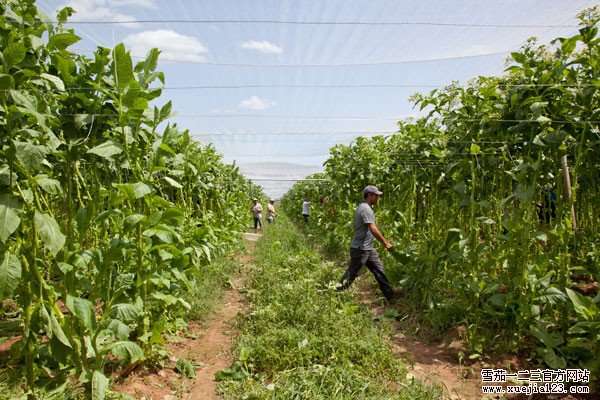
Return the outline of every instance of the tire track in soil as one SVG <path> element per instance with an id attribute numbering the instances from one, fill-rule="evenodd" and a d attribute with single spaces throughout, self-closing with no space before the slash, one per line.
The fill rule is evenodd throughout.
<path id="1" fill-rule="evenodd" d="M 143 371 L 130 375 L 124 382 L 113 387 L 114 391 L 128 394 L 137 399 L 152 400 L 173 400 L 177 399 L 194 400 L 216 400 L 221 399 L 217 392 L 217 383 L 214 379 L 215 373 L 230 366 L 233 361 L 231 350 L 238 332 L 234 325 L 238 314 L 246 309 L 245 301 L 240 291 L 244 286 L 244 273 L 245 267 L 254 261 L 253 252 L 256 242 L 261 236 L 254 234 L 245 234 L 246 252 L 239 255 L 240 272 L 230 280 L 232 287 L 224 291 L 220 303 L 205 322 L 200 323 L 193 321 L 188 324 L 188 331 L 184 337 L 178 337 L 166 346 L 171 356 L 168 363 L 163 369 L 156 371 Z M 192 362 L 196 367 L 196 377 L 192 379 L 187 379 L 174 370 L 176 362 L 180 357 Z"/>

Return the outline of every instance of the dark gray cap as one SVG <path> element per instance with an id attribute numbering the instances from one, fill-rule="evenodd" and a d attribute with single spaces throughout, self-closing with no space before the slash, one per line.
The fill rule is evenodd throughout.
<path id="1" fill-rule="evenodd" d="M 372 185 L 367 185 L 363 190 L 363 195 L 371 194 L 382 195 L 383 193 L 383 192 L 379 190 L 376 186 Z"/>

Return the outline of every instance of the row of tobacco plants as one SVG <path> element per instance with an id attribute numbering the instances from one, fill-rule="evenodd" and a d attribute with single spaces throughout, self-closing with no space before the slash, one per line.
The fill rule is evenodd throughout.
<path id="1" fill-rule="evenodd" d="M 249 198 L 258 191 L 234 167 L 223 163 L 214 149 L 194 143 L 189 133 L 165 122 L 171 113 L 171 103 L 154 108 L 165 78 L 156 70 L 159 51 L 151 50 L 146 59 L 134 65 L 129 53 L 121 43 L 113 49 L 98 48 L 91 58 L 68 51 L 80 38 L 63 24 L 73 11 L 67 7 L 58 13 L 58 24 L 45 23 L 32 0 L 10 0 L 0 3 L 0 267 L 1 327 L 3 337 L 13 336 L 9 365 L 25 378 L 29 398 L 45 391 L 59 391 L 75 376 L 95 399 L 103 398 L 108 388 L 107 372 L 127 370 L 143 362 L 155 361 L 161 354 L 162 335 L 190 307 L 183 297 L 202 274 L 202 267 L 238 239 Z"/>
<path id="2" fill-rule="evenodd" d="M 324 173 L 314 176 L 323 180 L 297 183 L 282 202 L 290 215 L 298 215 L 303 196 L 308 196 L 312 203 L 311 223 L 331 250 L 346 250 L 351 237 L 353 212 L 365 184 L 377 184 L 385 193 L 377 208 L 378 221 L 397 248 L 388 256 L 387 267 L 396 284 L 406 289 L 407 299 L 436 332 L 443 333 L 451 326 L 464 325 L 472 359 L 494 351 L 516 352 L 554 368 L 573 366 L 590 368 L 596 378 L 600 372 L 600 296 L 597 289 L 600 278 L 600 90 L 600 40 L 598 33 L 600 10 L 592 9 L 581 12 L 579 34 L 539 46 L 533 39 L 512 55 L 504 75 L 497 77 L 478 77 L 464 87 L 455 84 L 412 99 L 428 116 L 399 124 L 398 134 L 358 139 L 350 145 L 333 146 Z"/>

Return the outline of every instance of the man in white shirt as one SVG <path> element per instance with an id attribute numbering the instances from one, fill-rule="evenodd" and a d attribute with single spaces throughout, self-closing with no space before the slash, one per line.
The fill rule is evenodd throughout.
<path id="1" fill-rule="evenodd" d="M 310 213 L 310 202 L 309 202 L 307 197 L 305 197 L 303 202 L 302 205 L 302 213 L 305 223 L 308 223 L 308 221 Z"/>
<path id="2" fill-rule="evenodd" d="M 258 232 L 262 227 L 262 207 L 258 200 L 259 199 L 253 199 L 254 203 L 253 207 L 251 209 L 254 219 L 254 228 L 255 232 Z"/>
<path id="3" fill-rule="evenodd" d="M 269 203 L 267 206 L 268 216 L 267 214 L 267 219 L 269 223 L 273 223 L 276 215 L 277 215 L 274 205 L 274 201 L 272 198 L 269 202 Z"/>

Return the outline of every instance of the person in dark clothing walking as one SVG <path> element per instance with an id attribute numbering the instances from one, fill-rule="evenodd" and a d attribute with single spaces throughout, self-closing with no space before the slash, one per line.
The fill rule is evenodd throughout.
<path id="1" fill-rule="evenodd" d="M 376 205 L 380 197 L 383 193 L 375 186 L 369 185 L 363 189 L 363 196 L 364 200 L 356 209 L 354 220 L 354 236 L 351 244 L 349 265 L 343 276 L 337 289 L 339 291 L 347 289 L 356 278 L 361 268 L 366 265 L 374 276 L 382 292 L 387 300 L 390 301 L 394 298 L 394 292 L 384 272 L 383 264 L 379 257 L 377 250 L 373 247 L 373 240 L 376 239 L 381 242 L 386 250 L 390 250 L 394 246 L 382 235 L 375 222 L 375 216 L 372 206 Z"/>

